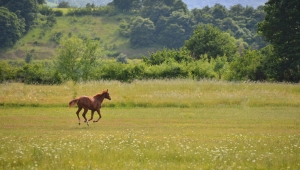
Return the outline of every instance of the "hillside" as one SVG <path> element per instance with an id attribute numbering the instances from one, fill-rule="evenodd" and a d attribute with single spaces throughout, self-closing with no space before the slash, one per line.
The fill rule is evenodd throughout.
<path id="1" fill-rule="evenodd" d="M 108 16 L 102 17 L 89 16 L 77 17 L 64 16 L 62 17 L 57 17 L 57 24 L 52 28 L 46 28 L 42 25 L 37 27 L 33 29 L 25 36 L 18 41 L 13 48 L 7 50 L 0 53 L 0 59 L 16 59 L 25 58 L 27 53 L 33 54 L 33 59 L 49 59 L 56 55 L 56 50 L 59 46 L 56 37 L 61 37 L 58 39 L 62 40 L 66 39 L 70 36 L 77 36 L 83 38 L 89 38 L 99 40 L 101 53 L 104 56 L 111 56 L 115 57 L 121 53 L 125 53 L 131 58 L 138 58 L 144 55 L 148 55 L 150 51 L 155 51 L 158 49 L 156 47 L 152 47 L 135 49 L 130 48 L 129 39 L 121 37 L 118 31 L 119 25 L 119 21 L 129 16 L 115 15 L 117 16 L 106 17 Z"/>
<path id="2" fill-rule="evenodd" d="M 251 6 L 256 7 L 260 5 L 264 5 L 265 2 L 267 2 L 267 0 L 200 0 L 202 1 L 196 0 L 183 0 L 187 5 L 189 9 L 198 8 L 202 8 L 205 6 L 213 6 L 217 3 L 221 4 L 225 6 L 229 9 L 231 5 L 232 6 L 238 4 L 240 4 L 244 6 Z M 98 6 L 106 5 L 108 3 L 113 1 L 111 0 L 63 0 L 69 2 L 70 5 L 73 6 L 80 7 L 84 6 L 88 3 L 93 3 Z M 57 3 L 60 0 L 48 0 L 47 2 Z"/>
<path id="3" fill-rule="evenodd" d="M 62 41 L 72 36 L 76 36 L 82 39 L 93 39 L 99 41 L 101 49 L 101 56 L 116 57 L 123 53 L 129 58 L 139 58 L 152 52 L 165 47 L 172 48 L 179 48 L 183 46 L 185 40 L 188 40 L 191 35 L 194 28 L 199 24 L 212 24 L 223 31 L 227 31 L 239 41 L 239 45 L 241 49 L 245 49 L 249 48 L 256 49 L 261 49 L 266 45 L 256 33 L 256 24 L 260 22 L 264 19 L 264 11 L 260 8 L 255 9 L 245 12 L 246 7 L 242 7 L 244 12 L 240 12 L 237 16 L 233 8 L 224 13 L 215 12 L 216 4 L 210 10 L 202 9 L 191 10 L 190 14 L 176 13 L 177 8 L 169 8 L 174 11 L 168 11 L 173 15 L 166 14 L 158 8 L 154 6 L 149 12 L 144 8 L 133 10 L 140 12 L 123 13 L 110 6 L 99 6 L 90 11 L 89 8 L 50 8 L 45 6 L 45 8 L 40 8 L 41 12 L 36 19 L 36 23 L 24 37 L 15 41 L 13 48 L 1 49 L 0 58 L 5 59 L 13 59 L 24 58 L 29 55 L 36 59 L 46 59 L 51 58 L 56 55 L 56 50 Z M 56 17 L 47 16 L 46 10 L 51 10 L 57 12 L 62 13 Z M 133 18 L 137 19 L 140 14 L 143 21 L 134 22 Z M 149 35 L 145 36 L 145 32 L 136 32 L 136 30 L 148 30 Z M 188 10 L 183 3 L 180 7 L 181 10 Z M 135 24 L 148 21 L 149 24 Z M 58 2 L 52 2 L 47 5 L 52 5 Z M 158 22 L 159 18 L 164 20 Z M 157 18 L 157 15 L 164 16 Z M 153 11 L 157 11 L 153 16 Z"/>

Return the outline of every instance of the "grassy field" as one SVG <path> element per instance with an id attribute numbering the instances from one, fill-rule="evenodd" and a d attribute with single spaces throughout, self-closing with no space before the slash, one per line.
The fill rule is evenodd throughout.
<path id="1" fill-rule="evenodd" d="M 11 83 L 1 84 L 0 102 L 2 106 L 0 108 L 0 169 L 300 169 L 300 138 L 299 85 L 285 84 L 253 83 L 234 83 L 207 81 L 175 80 L 166 81 L 157 80 L 155 81 L 139 81 L 129 84 L 122 84 L 118 82 L 93 82 L 78 84 L 67 83 L 59 86 L 42 86 Z M 108 88 L 112 99 L 111 101 L 105 100 L 101 111 L 103 118 L 97 123 L 77 125 L 76 108 L 68 108 L 67 103 L 75 95 L 92 95 L 96 92 Z M 55 97 L 58 94 L 61 98 Z"/>

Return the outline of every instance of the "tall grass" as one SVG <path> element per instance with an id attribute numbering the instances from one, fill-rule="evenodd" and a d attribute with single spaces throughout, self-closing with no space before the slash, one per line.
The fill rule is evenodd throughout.
<path id="1" fill-rule="evenodd" d="M 115 107 L 188 107 L 195 108 L 205 106 L 219 106 L 217 105 L 250 107 L 263 106 L 287 106 L 300 107 L 300 86 L 297 84 L 275 83 L 243 82 L 231 82 L 204 80 L 200 81 L 186 80 L 144 80 L 142 81 L 135 81 L 129 84 L 116 81 L 99 81 L 75 84 L 71 82 L 60 85 L 27 85 L 19 83 L 10 83 L 0 84 L 1 89 L 0 94 L 0 104 L 5 105 L 57 106 L 67 106 L 68 101 L 72 99 L 83 95 L 92 96 L 97 93 L 101 93 L 103 89 L 108 89 L 113 100 L 104 102 L 104 106 Z"/>

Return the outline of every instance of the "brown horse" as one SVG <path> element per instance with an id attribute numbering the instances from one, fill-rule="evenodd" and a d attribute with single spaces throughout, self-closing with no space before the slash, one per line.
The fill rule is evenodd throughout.
<path id="1" fill-rule="evenodd" d="M 73 107 L 77 104 L 78 105 L 78 109 L 76 113 L 79 121 L 79 126 L 80 124 L 80 120 L 79 113 L 83 108 L 84 110 L 84 111 L 82 115 L 85 120 L 84 122 L 86 122 L 88 126 L 89 125 L 89 121 L 93 120 L 93 115 L 96 110 L 99 116 L 98 120 L 92 122 L 98 122 L 100 119 L 101 118 L 100 109 L 102 105 L 102 103 L 104 99 L 105 98 L 109 100 L 111 100 L 111 98 L 108 92 L 108 90 L 104 90 L 101 94 L 99 93 L 92 97 L 83 96 L 76 99 L 71 100 L 69 103 L 69 108 Z M 86 114 L 88 110 L 91 110 L 91 117 L 88 121 L 86 118 Z"/>

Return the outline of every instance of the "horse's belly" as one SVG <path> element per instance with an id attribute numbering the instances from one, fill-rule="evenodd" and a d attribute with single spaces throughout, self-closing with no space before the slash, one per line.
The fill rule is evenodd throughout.
<path id="1" fill-rule="evenodd" d="M 101 107 L 101 103 L 96 102 L 94 99 L 84 96 L 80 98 L 80 102 L 78 102 L 78 104 L 80 107 L 94 111 L 96 111 L 100 109 Z"/>

